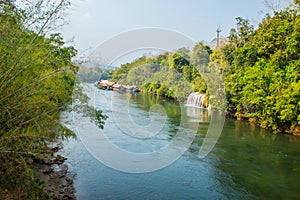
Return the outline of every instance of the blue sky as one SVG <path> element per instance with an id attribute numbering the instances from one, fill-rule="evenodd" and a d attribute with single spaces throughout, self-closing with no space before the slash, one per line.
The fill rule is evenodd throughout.
<path id="1" fill-rule="evenodd" d="M 187 1 L 179 0 L 72 0 L 73 4 L 69 12 L 69 19 L 70 23 L 64 27 L 63 34 L 66 40 L 74 38 L 74 44 L 80 53 L 88 52 L 93 50 L 100 44 L 115 35 L 138 28 L 149 27 L 164 28 L 176 31 L 188 36 L 197 41 L 203 41 L 210 42 L 216 35 L 216 30 L 219 24 L 222 30 L 221 36 L 227 36 L 231 28 L 235 26 L 235 17 L 239 17 L 249 18 L 252 23 L 257 23 L 263 16 L 262 11 L 266 9 L 262 0 L 185 0 Z"/>

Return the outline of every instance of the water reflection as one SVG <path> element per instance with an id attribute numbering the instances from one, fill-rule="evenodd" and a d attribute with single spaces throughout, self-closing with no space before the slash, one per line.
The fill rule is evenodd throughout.
<path id="1" fill-rule="evenodd" d="M 276 135 L 250 124 L 230 119 L 226 120 L 222 134 L 212 152 L 203 159 L 199 159 L 198 153 L 203 143 L 211 118 L 211 114 L 208 110 L 196 108 L 184 107 L 173 101 L 144 94 L 123 94 L 106 91 L 97 98 L 95 105 L 108 115 L 112 115 L 111 106 L 112 100 L 122 105 L 129 100 L 129 114 L 136 123 L 145 126 L 150 122 L 146 120 L 149 116 L 149 109 L 156 104 L 162 105 L 167 116 L 167 122 L 162 133 L 151 139 L 145 139 L 142 145 L 127 135 L 122 134 L 111 117 L 106 121 L 105 130 L 106 134 L 116 145 L 134 152 L 149 152 L 160 148 L 171 141 L 178 132 L 181 117 L 185 116 L 185 121 L 198 126 L 197 134 L 187 152 L 179 159 L 171 165 L 161 170 L 155 172 L 135 175 L 120 172 L 107 167 L 91 157 L 80 143 L 69 143 L 66 148 L 70 169 L 77 173 L 76 183 L 78 199 L 184 199 L 298 199 L 300 194 L 299 190 L 300 180 L 300 138 L 284 135 Z M 152 114 L 160 114 L 155 110 L 151 110 Z M 128 122 L 124 118 L 124 123 Z"/>
<path id="2" fill-rule="evenodd" d="M 186 108 L 187 116 L 191 117 L 190 122 L 196 122 L 194 123 L 199 122 L 197 123 L 204 122 L 209 122 L 211 117 L 211 111 L 206 109 L 200 108 L 191 107 L 187 106 Z"/>
<path id="3" fill-rule="evenodd" d="M 299 139 L 292 136 L 284 135 L 276 135 L 264 130 L 244 122 L 240 122 L 228 119 L 225 127 L 217 145 L 209 157 L 214 159 L 213 163 L 216 169 L 214 177 L 221 182 L 222 188 L 231 187 L 245 194 L 250 198 L 254 198 L 264 197 L 264 199 L 297 199 L 299 195 L 300 174 Z"/>

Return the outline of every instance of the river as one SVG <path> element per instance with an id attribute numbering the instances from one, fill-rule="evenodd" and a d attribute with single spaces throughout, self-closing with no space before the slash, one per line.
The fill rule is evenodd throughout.
<path id="1" fill-rule="evenodd" d="M 127 173 L 108 167 L 90 154 L 81 140 L 70 140 L 65 143 L 64 154 L 68 158 L 67 162 L 71 173 L 76 174 L 74 179 L 78 200 L 108 199 L 300 199 L 300 138 L 281 134 L 276 135 L 266 130 L 258 128 L 251 124 L 230 119 L 226 119 L 222 133 L 212 151 L 205 158 L 199 159 L 198 154 L 210 122 L 210 112 L 205 109 L 189 107 L 180 105 L 176 102 L 141 93 L 137 94 L 122 93 L 100 90 L 95 92 L 91 87 L 87 94 L 92 97 L 94 105 L 110 117 L 107 120 L 103 131 L 112 143 L 131 152 L 144 153 L 162 148 L 174 138 L 181 125 L 181 115 L 184 109 L 191 123 L 199 125 L 196 136 L 187 151 L 170 165 L 161 169 L 145 173 Z M 111 107 L 112 100 L 115 105 L 127 107 L 133 121 L 145 127 L 151 120 L 149 116 L 149 108 L 157 103 L 162 106 L 152 110 L 153 123 L 165 122 L 157 135 L 145 139 L 133 138 L 127 135 L 116 124 Z M 126 123 L 127 119 L 117 118 L 118 123 Z M 92 130 L 87 128 L 82 130 L 85 134 L 89 134 Z"/>

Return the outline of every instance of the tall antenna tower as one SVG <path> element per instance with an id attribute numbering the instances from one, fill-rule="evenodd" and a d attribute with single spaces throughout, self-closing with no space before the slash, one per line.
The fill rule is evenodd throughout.
<path id="1" fill-rule="evenodd" d="M 220 31 L 221 33 L 220 24 L 216 31 L 217 33 L 217 49 L 219 47 L 220 43 Z"/>

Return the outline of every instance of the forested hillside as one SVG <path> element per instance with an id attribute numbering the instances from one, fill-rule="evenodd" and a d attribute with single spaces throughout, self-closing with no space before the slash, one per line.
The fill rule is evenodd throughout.
<path id="1" fill-rule="evenodd" d="M 142 57 L 130 63 L 124 64 L 119 68 L 114 70 L 112 74 L 112 80 L 117 82 L 136 85 L 146 91 L 161 96 L 182 100 L 190 93 L 195 91 L 213 96 L 217 89 L 212 87 L 206 87 L 211 81 L 216 81 L 214 72 L 215 66 L 221 75 L 226 88 L 227 114 L 235 118 L 248 120 L 262 127 L 271 129 L 275 132 L 287 132 L 295 134 L 300 134 L 300 51 L 300 29 L 299 2 L 295 1 L 293 5 L 265 17 L 256 29 L 246 19 L 236 17 L 237 27 L 231 30 L 227 44 L 213 50 L 201 43 L 196 44 L 192 51 L 182 48 L 174 52 L 169 52 L 150 58 Z M 210 80 L 204 74 L 210 74 Z M 218 103 L 212 108 L 218 108 Z M 212 98 L 206 101 L 211 103 Z"/>
<path id="2" fill-rule="evenodd" d="M 232 30 L 229 36 L 229 44 L 219 49 L 215 50 L 211 57 L 213 62 L 217 62 L 222 72 L 225 81 L 228 104 L 228 111 L 230 115 L 239 118 L 247 119 L 264 127 L 270 128 L 276 132 L 288 131 L 298 132 L 300 121 L 300 62 L 299 58 L 300 54 L 300 24 L 299 9 L 292 7 L 276 13 L 272 16 L 268 15 L 259 25 L 258 29 L 254 30 L 246 19 L 237 18 L 237 28 Z"/>

